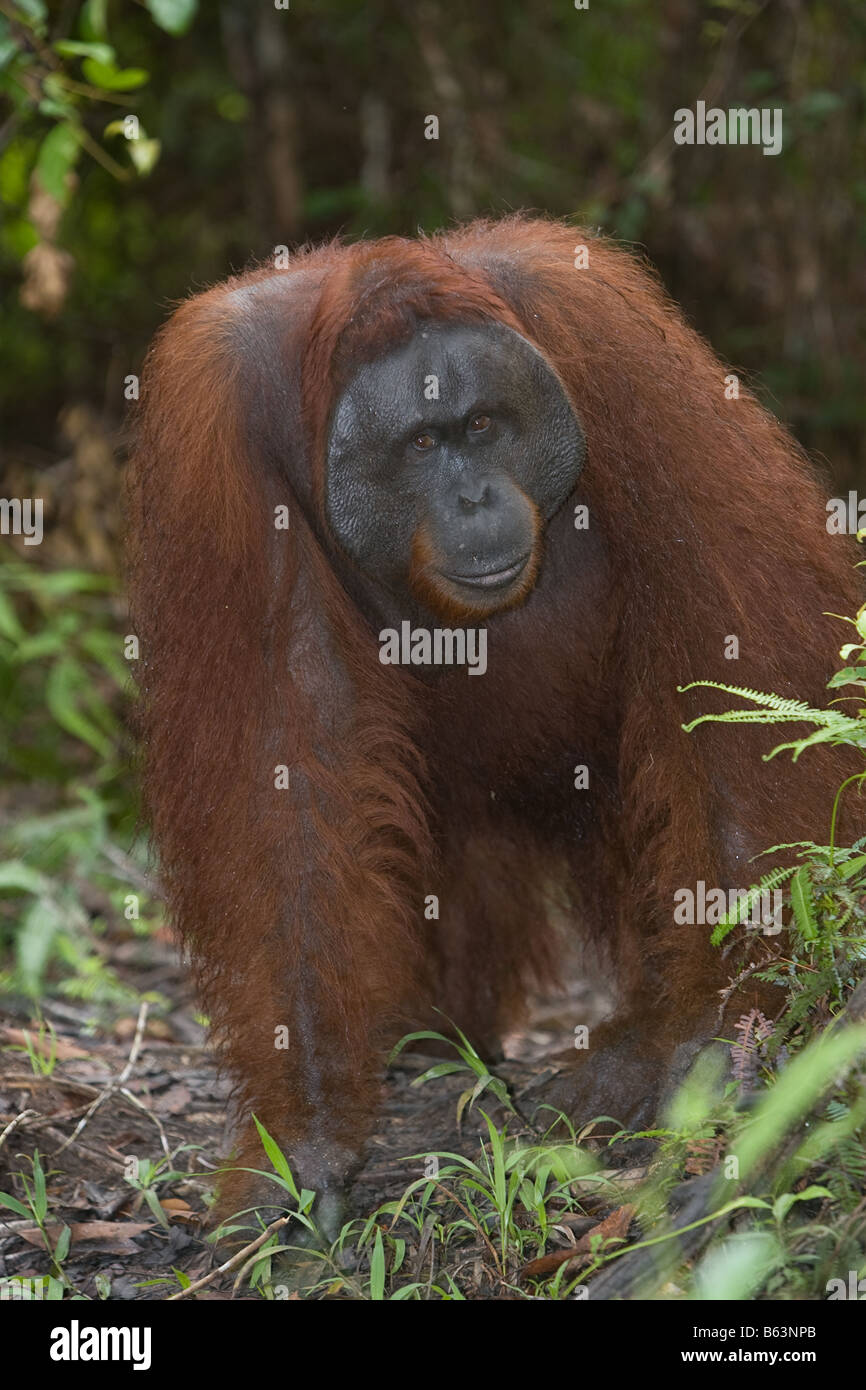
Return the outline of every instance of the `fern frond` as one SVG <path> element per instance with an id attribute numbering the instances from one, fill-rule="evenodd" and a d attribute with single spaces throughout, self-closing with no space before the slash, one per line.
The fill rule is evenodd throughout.
<path id="1" fill-rule="evenodd" d="M 699 680 L 677 688 L 679 694 L 698 687 L 718 690 L 731 696 L 748 700 L 761 707 L 757 709 L 745 709 L 703 714 L 680 727 L 688 734 L 703 723 L 744 724 L 773 724 L 787 722 L 805 722 L 817 726 L 811 733 L 799 739 L 780 744 L 763 756 L 764 761 L 769 761 L 779 753 L 791 751 L 794 763 L 806 748 L 817 745 L 843 743 L 858 747 L 866 747 L 866 720 L 849 716 L 834 708 L 816 709 L 803 702 L 781 697 L 775 694 L 708 680 Z"/>
<path id="2" fill-rule="evenodd" d="M 823 848 L 816 846 L 814 841 L 803 840 L 795 842 L 785 842 L 774 845 L 760 852 L 754 856 L 751 862 L 755 859 L 779 852 L 795 849 L 812 849 Z"/>
<path id="3" fill-rule="evenodd" d="M 819 935 L 818 912 L 811 881 L 806 866 L 801 864 L 794 875 L 791 884 L 791 902 L 795 920 L 801 936 L 805 940 L 815 940 Z"/>
<path id="4" fill-rule="evenodd" d="M 709 680 L 696 680 L 684 686 L 677 686 L 678 693 L 684 693 L 695 688 L 704 688 L 715 689 L 732 696 L 750 700 L 752 703 L 763 706 L 794 718 L 798 717 L 810 720 L 814 718 L 822 718 L 828 712 L 813 709 L 803 702 L 779 696 L 774 693 L 769 693 Z"/>
<path id="5" fill-rule="evenodd" d="M 781 752 L 792 750 L 792 761 L 796 762 L 801 752 L 807 748 L 821 744 L 843 742 L 853 746 L 866 746 L 866 725 L 839 715 L 838 721 L 826 721 L 827 727 L 817 730 L 801 739 L 788 742 L 778 745 L 767 754 L 763 755 L 763 760 L 768 761 Z"/>
<path id="6" fill-rule="evenodd" d="M 718 946 L 735 927 L 740 924 L 745 916 L 749 914 L 754 903 L 764 892 L 771 891 L 780 886 L 798 872 L 798 866 L 776 867 L 763 876 L 758 884 L 752 886 L 738 899 L 733 911 L 725 913 L 715 927 L 711 937 L 711 943 Z"/>

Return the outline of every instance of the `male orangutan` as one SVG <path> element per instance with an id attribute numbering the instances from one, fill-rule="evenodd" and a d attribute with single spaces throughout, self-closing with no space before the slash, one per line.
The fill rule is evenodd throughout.
<path id="1" fill-rule="evenodd" d="M 860 599 L 848 541 L 826 534 L 823 496 L 796 444 L 745 390 L 726 389 L 725 370 L 642 267 L 614 246 L 546 221 L 514 218 L 419 240 L 392 239 L 299 252 L 285 270 L 246 273 L 184 303 L 160 335 L 145 371 L 140 437 L 132 470 L 133 614 L 140 638 L 146 796 L 171 910 L 195 961 L 202 997 L 238 1086 L 244 1121 L 238 1163 L 262 1166 L 253 1112 L 283 1147 L 329 1230 L 339 1221 L 341 1191 L 374 1120 L 385 1046 L 437 1006 L 489 1052 L 518 1017 L 528 989 L 556 981 L 563 918 L 603 951 L 621 1012 L 573 1053 L 550 1094 L 579 1121 L 601 1114 L 643 1124 L 698 1050 L 720 1030 L 720 993 L 763 945 L 753 930 L 739 959 L 711 947 L 709 928 L 677 921 L 674 894 L 690 887 L 748 888 L 768 864 L 750 857 L 776 842 L 824 836 L 832 795 L 843 774 L 831 753 L 763 763 L 773 732 L 708 725 L 687 735 L 681 725 L 698 711 L 732 703 L 703 690 L 684 698 L 676 687 L 702 677 L 819 701 L 845 631 L 822 614 L 855 611 Z M 224 1212 L 274 1198 L 242 1173 L 223 1192 Z M 739 1013 L 756 1001 L 753 975 L 729 1003 Z"/>

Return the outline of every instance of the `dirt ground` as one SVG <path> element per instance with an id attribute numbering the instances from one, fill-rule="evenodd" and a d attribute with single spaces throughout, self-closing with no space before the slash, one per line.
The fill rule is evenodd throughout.
<path id="1" fill-rule="evenodd" d="M 180 1269 L 193 1282 L 215 1268 L 213 1249 L 205 1240 L 213 1172 L 230 1159 L 230 1138 L 226 1129 L 227 1082 L 218 1075 L 216 1059 L 197 1020 L 187 975 L 170 940 L 126 942 L 119 965 L 127 982 L 175 1002 L 167 1012 L 151 1011 L 143 1027 L 133 1014 L 119 1018 L 108 1031 L 93 1026 L 93 1010 L 77 1001 L 46 1000 L 42 1013 L 57 1035 L 57 1060 L 49 1075 L 35 1075 L 23 1045 L 22 1028 L 34 1029 L 32 1015 L 25 1003 L 0 1014 L 0 1191 L 25 1199 L 24 1178 L 33 1178 L 33 1153 L 38 1150 L 47 1178 L 49 1236 L 56 1240 L 63 1222 L 71 1227 L 71 1244 L 63 1269 L 72 1286 L 86 1296 L 126 1300 L 162 1298 L 179 1289 L 171 1269 Z M 477 1110 L 456 1123 L 457 1099 L 467 1085 L 466 1075 L 438 1078 L 415 1088 L 411 1082 L 435 1060 L 416 1054 L 400 1056 L 384 1078 L 382 1113 L 350 1195 L 351 1216 L 369 1216 L 382 1202 L 399 1197 L 409 1182 L 423 1173 L 423 1161 L 406 1157 L 445 1149 L 479 1157 L 479 1136 L 487 1130 Z M 602 1015 L 607 1002 L 587 984 L 575 983 L 558 1000 L 535 1001 L 528 1027 L 506 1042 L 507 1061 L 495 1068 L 517 1100 L 549 1070 L 547 1055 L 568 1046 L 575 1019 L 592 1024 Z M 51 1268 L 41 1233 L 34 1223 L 0 1207 L 0 1276 L 26 1278 L 45 1274 Z M 155 1188 L 167 1223 L 161 1226 L 142 1197 L 126 1180 L 132 1156 L 185 1174 Z M 197 1297 L 231 1297 L 233 1275 L 221 1275 Z M 489 1092 L 482 1105 L 499 1127 L 507 1120 L 503 1109 Z"/>

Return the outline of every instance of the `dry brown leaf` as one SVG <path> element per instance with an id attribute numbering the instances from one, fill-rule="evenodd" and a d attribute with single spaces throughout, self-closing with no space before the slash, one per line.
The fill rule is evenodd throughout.
<path id="1" fill-rule="evenodd" d="M 91 1241 L 110 1242 L 112 1253 L 131 1253 L 137 1249 L 131 1242 L 132 1238 L 152 1228 L 153 1222 L 135 1222 L 93 1221 L 81 1223 L 72 1223 L 70 1227 L 72 1245 L 77 1241 Z M 44 1242 L 39 1228 L 34 1225 L 16 1225 L 15 1233 L 28 1243 L 43 1250 Z M 47 1234 L 53 1245 L 59 1237 L 63 1228 L 58 1223 L 47 1226 Z"/>
<path id="2" fill-rule="evenodd" d="M 89 1057 L 89 1053 L 75 1044 L 62 1038 L 46 1036 L 39 1037 L 34 1031 L 8 1027 L 0 1029 L 0 1041 L 15 1046 L 26 1047 L 28 1038 L 34 1051 L 46 1057 L 54 1056 L 60 1060 Z"/>
<path id="3" fill-rule="evenodd" d="M 584 1234 L 573 1246 L 565 1250 L 547 1254 L 529 1262 L 520 1272 L 520 1278 L 540 1278 L 552 1274 L 562 1265 L 591 1253 L 594 1238 L 601 1237 L 606 1240 L 616 1239 L 620 1240 L 625 1239 L 636 1208 L 629 1203 L 616 1209 L 606 1218 Z"/>
<path id="4" fill-rule="evenodd" d="M 160 1200 L 160 1206 L 172 1220 L 181 1221 L 190 1221 L 196 1219 L 196 1215 L 189 1203 L 179 1198 L 166 1198 Z"/>

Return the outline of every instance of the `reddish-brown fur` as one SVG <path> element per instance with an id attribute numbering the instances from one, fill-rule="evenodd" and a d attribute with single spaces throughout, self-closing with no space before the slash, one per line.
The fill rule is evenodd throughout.
<path id="1" fill-rule="evenodd" d="M 464 625 L 483 624 L 490 612 L 489 603 L 471 600 L 455 593 L 455 586 L 442 578 L 442 557 L 438 555 L 424 523 L 417 529 L 413 538 L 409 583 L 411 593 L 441 619 Z M 522 497 L 532 520 L 531 554 L 525 568 L 505 602 L 500 602 L 497 612 L 520 605 L 531 591 L 538 577 L 543 530 L 543 519 L 533 501 L 515 484 L 515 489 Z"/>
<path id="2" fill-rule="evenodd" d="M 375 1114 L 384 1040 L 435 1004 L 486 1045 L 517 1017 L 528 987 L 556 976 L 562 910 L 607 949 L 632 1023 L 607 1037 L 621 1048 L 615 1068 L 599 1063 L 598 1034 L 573 1083 L 576 1105 L 614 1113 L 663 1071 L 678 1044 L 714 1034 L 719 991 L 738 967 L 709 945 L 707 928 L 673 924 L 673 892 L 696 883 L 745 887 L 758 876 L 748 857 L 776 841 L 825 836 L 833 793 L 846 768 L 832 753 L 761 763 L 774 731 L 706 726 L 687 736 L 680 725 L 699 710 L 731 703 L 706 691 L 684 698 L 675 687 L 702 676 L 820 701 L 845 630 L 822 614 L 855 611 L 861 599 L 848 543 L 825 533 L 825 498 L 792 439 L 747 393 L 725 400 L 724 369 L 643 267 L 604 240 L 589 240 L 589 268 L 574 268 L 574 246 L 588 238 L 559 224 L 515 218 L 429 239 L 328 247 L 298 254 L 287 271 L 256 270 L 187 301 L 162 332 L 147 365 L 132 494 L 133 612 L 142 643 L 146 796 L 172 913 L 192 953 L 211 1023 L 240 1085 L 240 1097 L 293 1156 L 307 1185 L 323 1187 L 348 1169 Z M 377 635 L 353 600 L 351 567 L 334 552 L 323 513 L 324 438 L 330 404 L 353 365 L 404 338 L 418 318 L 504 321 L 534 342 L 559 372 L 586 432 L 587 464 L 574 496 L 547 526 L 539 579 L 524 605 L 489 619 L 489 672 L 481 679 L 451 670 L 430 681 L 379 663 Z M 259 1142 L 246 1126 L 239 1161 L 259 1167 Z M 254 1193 L 242 1176 L 223 1195 L 229 1208 Z M 573 529 L 575 502 L 590 506 L 589 531 Z M 573 789 L 574 765 L 590 766 L 590 790 Z M 738 635 L 740 660 L 723 659 L 725 635 Z M 425 895 L 439 895 L 440 920 L 424 919 Z M 273 507 L 288 504 L 289 530 L 274 529 Z M 275 790 L 275 766 L 289 766 L 290 790 Z M 288 1051 L 273 1047 L 278 1026 L 289 1027 Z"/>

